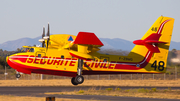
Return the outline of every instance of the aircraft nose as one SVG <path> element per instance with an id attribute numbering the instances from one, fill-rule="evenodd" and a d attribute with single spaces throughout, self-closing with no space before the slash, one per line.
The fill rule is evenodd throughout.
<path id="1" fill-rule="evenodd" d="M 9 56 L 6 57 L 6 62 L 8 62 Z"/>

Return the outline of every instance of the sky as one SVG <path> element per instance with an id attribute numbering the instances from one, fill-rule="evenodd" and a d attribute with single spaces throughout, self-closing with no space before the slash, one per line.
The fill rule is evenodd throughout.
<path id="1" fill-rule="evenodd" d="M 93 32 L 100 38 L 119 38 L 124 39 L 129 41 L 133 41 L 141 38 L 156 20 L 161 15 L 169 17 L 175 18 L 174 28 L 172 37 L 172 41 L 180 42 L 180 35 L 179 31 L 180 27 L 180 0 L 0 0 L 0 32 L 1 36 L 0 39 L 0 44 L 9 41 L 27 37 L 31 38 L 35 38 L 42 35 L 43 26 L 45 26 L 47 32 L 47 27 L 48 21 L 50 24 L 50 34 L 66 34 L 77 35 L 81 31 L 89 32 Z"/>

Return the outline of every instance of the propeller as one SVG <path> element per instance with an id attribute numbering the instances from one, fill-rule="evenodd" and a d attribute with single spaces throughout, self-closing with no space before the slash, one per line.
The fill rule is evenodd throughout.
<path id="1" fill-rule="evenodd" d="M 50 36 L 49 23 L 48 24 L 48 30 L 46 36 L 45 35 L 45 27 L 43 27 L 43 30 L 42 39 L 38 39 L 40 40 L 38 41 L 42 43 L 42 47 L 45 47 L 45 40 L 47 40 L 46 47 L 47 49 L 48 47 L 48 45 L 50 40 Z"/>

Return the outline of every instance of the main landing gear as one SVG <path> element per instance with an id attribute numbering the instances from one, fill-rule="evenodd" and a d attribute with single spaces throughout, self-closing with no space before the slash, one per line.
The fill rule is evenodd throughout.
<path id="1" fill-rule="evenodd" d="M 72 84 L 75 85 L 82 84 L 84 81 L 84 77 L 82 76 L 77 75 L 77 76 L 72 78 L 71 81 Z"/>
<path id="2" fill-rule="evenodd" d="M 83 78 L 82 74 L 83 60 L 82 59 L 78 59 L 78 66 L 77 71 L 78 75 L 77 76 L 72 78 L 71 81 L 72 84 L 75 85 L 82 84 L 84 81 L 84 76 Z"/>

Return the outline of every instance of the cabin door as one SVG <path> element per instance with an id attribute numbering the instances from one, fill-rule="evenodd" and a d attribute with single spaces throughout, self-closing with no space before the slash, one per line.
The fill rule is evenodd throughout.
<path id="1" fill-rule="evenodd" d="M 36 52 L 35 57 L 35 63 L 40 64 L 44 64 L 45 62 L 45 58 L 43 58 L 47 55 L 46 54 L 45 52 Z"/>

